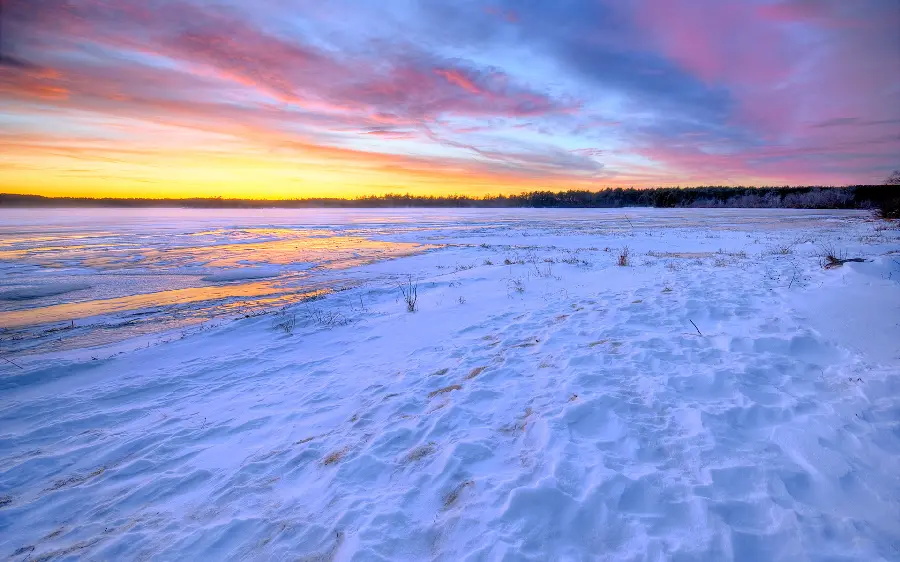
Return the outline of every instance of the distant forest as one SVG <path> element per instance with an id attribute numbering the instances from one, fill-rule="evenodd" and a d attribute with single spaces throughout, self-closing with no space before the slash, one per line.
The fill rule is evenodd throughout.
<path id="1" fill-rule="evenodd" d="M 744 187 L 656 188 L 619 188 L 596 191 L 540 191 L 517 194 L 476 197 L 455 195 L 439 196 L 421 196 L 394 194 L 353 198 L 305 198 L 277 200 L 206 198 L 172 199 L 47 197 L 32 195 L 0 194 L 0 207 L 119 207 L 249 208 L 362 208 L 407 207 L 446 208 L 490 208 L 513 207 L 536 208 L 619 208 L 624 207 L 697 208 L 802 208 L 825 209 L 874 209 L 887 218 L 900 218 L 900 185 L 861 185 L 844 187 L 786 187 L 766 188 Z"/>

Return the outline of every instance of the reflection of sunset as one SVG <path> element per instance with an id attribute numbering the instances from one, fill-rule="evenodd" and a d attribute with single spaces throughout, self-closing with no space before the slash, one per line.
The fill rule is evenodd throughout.
<path id="1" fill-rule="evenodd" d="M 274 300 L 300 300 L 327 294 L 330 289 L 320 289 L 310 291 L 279 287 L 274 282 L 257 282 L 235 285 L 202 287 L 181 289 L 109 299 L 62 304 L 35 309 L 0 312 L 0 326 L 11 328 L 47 323 L 68 321 L 91 316 L 124 312 L 143 308 L 178 305 L 215 300 L 267 296 Z"/>
<path id="2" fill-rule="evenodd" d="M 245 232 L 250 240 L 274 236 L 287 236 L 287 238 L 264 241 L 155 249 L 151 248 L 136 248 L 131 242 L 64 246 L 45 246 L 38 244 L 42 239 L 28 239 L 30 248 L 0 250 L 0 260 L 16 260 L 57 268 L 62 260 L 75 260 L 85 266 L 101 269 L 132 267 L 185 266 L 222 267 L 239 267 L 253 263 L 280 265 L 299 265 L 305 263 L 317 263 L 324 267 L 337 268 L 363 264 L 375 260 L 397 257 L 432 248 L 414 243 L 388 242 L 373 240 L 356 236 L 326 236 L 308 237 L 288 229 L 253 229 Z M 225 239 L 233 238 L 222 234 Z"/>

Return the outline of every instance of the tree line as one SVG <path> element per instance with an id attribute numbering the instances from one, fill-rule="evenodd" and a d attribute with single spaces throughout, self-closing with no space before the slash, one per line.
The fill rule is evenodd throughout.
<path id="1" fill-rule="evenodd" d="M 523 192 L 515 195 L 490 195 L 486 196 L 385 194 L 350 198 L 302 198 L 278 200 L 214 198 L 100 198 L 46 197 L 34 195 L 0 194 L 0 207 L 119 207 L 249 208 L 357 208 L 410 207 L 443 208 L 493 208 L 510 207 L 539 208 L 610 208 L 635 207 L 686 208 L 791 208 L 834 209 L 877 209 L 886 217 L 897 217 L 900 206 L 900 185 L 860 185 L 843 187 L 765 187 L 619 188 L 590 191 L 584 190 Z"/>

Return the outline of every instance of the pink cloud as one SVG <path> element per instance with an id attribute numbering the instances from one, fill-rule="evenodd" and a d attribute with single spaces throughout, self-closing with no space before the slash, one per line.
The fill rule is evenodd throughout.
<path id="1" fill-rule="evenodd" d="M 472 94 L 479 95 L 484 95 L 488 93 L 480 88 L 470 79 L 463 73 L 457 70 L 435 69 L 434 72 L 438 75 L 442 77 L 450 83 L 456 85 Z"/>
<path id="2" fill-rule="evenodd" d="M 498 17 L 510 23 L 518 23 L 519 19 L 518 13 L 514 11 L 515 10 L 498 8 L 498 7 L 489 6 L 489 7 L 484 8 L 484 12 L 491 15 Z"/>
<path id="3" fill-rule="evenodd" d="M 61 3 L 48 0 L 36 0 L 31 4 L 16 3 L 18 18 L 28 23 L 32 32 L 54 30 L 51 35 L 36 33 L 27 39 L 39 51 L 77 50 L 85 42 L 167 58 L 198 74 L 209 73 L 256 90 L 278 101 L 318 111 L 411 114 L 414 119 L 431 118 L 443 113 L 476 116 L 491 114 L 515 116 L 544 114 L 566 109 L 546 95 L 513 84 L 504 74 L 489 70 L 480 71 L 457 62 L 433 60 L 416 52 L 378 54 L 377 59 L 353 58 L 326 51 L 259 29 L 222 6 L 214 10 L 185 1 L 174 0 L 150 7 L 141 0 L 122 0 L 112 3 L 95 0 Z M 55 43 L 56 36 L 66 38 Z"/>
<path id="4" fill-rule="evenodd" d="M 662 54 L 712 87 L 726 88 L 736 105 L 729 125 L 754 132 L 764 143 L 797 147 L 822 146 L 847 140 L 864 144 L 898 130 L 887 123 L 900 117 L 900 105 L 897 101 L 900 76 L 889 68 L 900 68 L 900 34 L 882 25 L 882 20 L 892 20 L 900 16 L 900 7 L 878 10 L 876 4 L 867 0 L 851 3 L 822 0 L 791 0 L 761 5 L 734 0 L 643 0 L 636 18 Z M 817 123 L 848 117 L 884 124 L 838 132 L 812 127 Z M 719 165 L 735 162 L 731 159 L 708 157 Z M 702 167 L 701 154 L 689 162 Z M 894 141 L 892 149 L 900 155 L 900 146 Z M 679 154 L 679 162 L 686 163 L 685 154 Z"/>
<path id="5" fill-rule="evenodd" d="M 787 56 L 792 45 L 788 37 L 769 25 L 761 25 L 756 11 L 750 2 L 736 0 L 641 0 L 635 18 L 661 52 L 709 84 L 755 83 L 762 81 L 774 82 L 782 80 L 792 73 L 791 58 Z"/>

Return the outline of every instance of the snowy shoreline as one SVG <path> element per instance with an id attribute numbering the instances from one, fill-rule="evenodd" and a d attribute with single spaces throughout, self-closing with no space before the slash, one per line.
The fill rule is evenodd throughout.
<path id="1" fill-rule="evenodd" d="M 572 222 L 570 214 L 531 213 L 527 222 L 502 225 L 433 223 L 389 237 L 392 241 L 443 244 L 442 249 L 358 267 L 371 282 L 272 314 L 230 321 L 176 338 L 149 336 L 107 346 L 26 356 L 18 366 L 0 364 L 0 554 L 19 560 L 82 557 L 89 559 L 343 560 L 660 559 L 757 560 L 796 559 L 897 560 L 900 547 L 900 230 L 859 213 L 637 212 L 610 228 Z M 824 270 L 821 253 L 825 245 L 867 261 Z M 409 313 L 397 285 L 417 283 L 416 313 Z"/>

